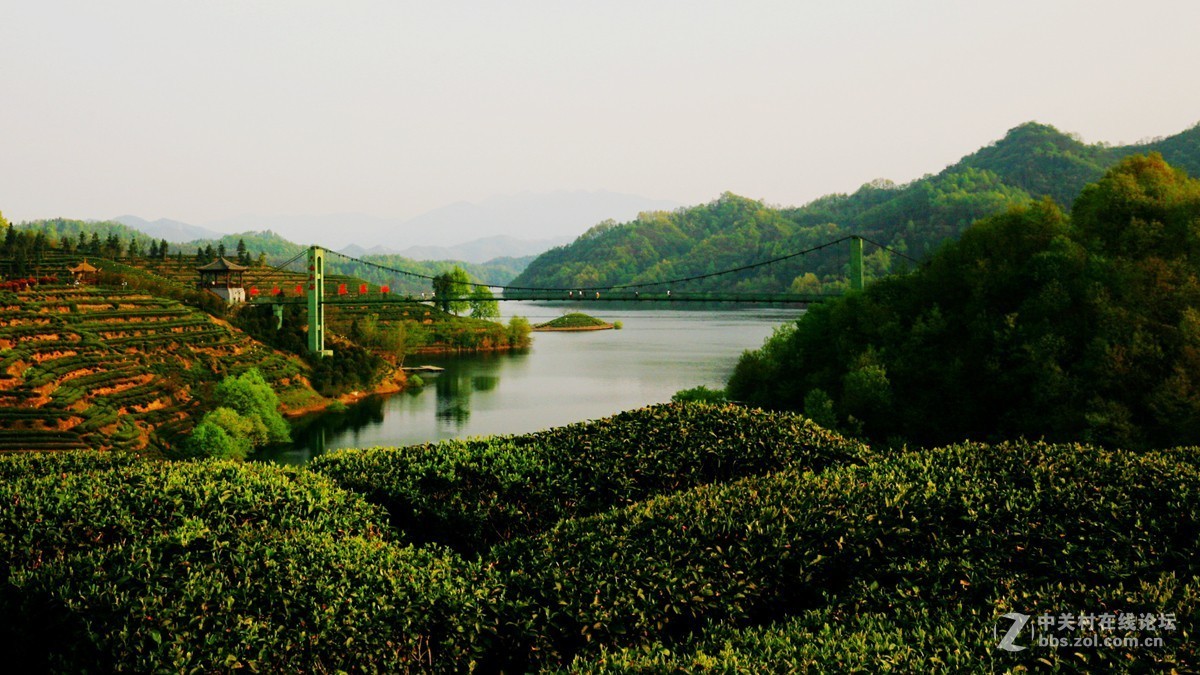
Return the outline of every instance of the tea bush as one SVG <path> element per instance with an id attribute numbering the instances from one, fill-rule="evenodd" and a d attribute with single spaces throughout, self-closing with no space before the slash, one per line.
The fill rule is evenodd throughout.
<path id="1" fill-rule="evenodd" d="M 966 606 L 960 601 L 944 607 L 902 603 L 886 611 L 868 611 L 851 606 L 833 606 L 807 611 L 776 623 L 738 628 L 723 624 L 710 625 L 705 632 L 675 644 L 657 642 L 626 648 L 603 647 L 593 656 L 577 658 L 570 665 L 571 672 L 586 673 L 611 672 L 828 672 L 851 673 L 900 672 L 1134 672 L 1183 670 L 1196 659 L 1195 649 L 1187 643 L 1195 638 L 1184 630 L 1168 631 L 1111 630 L 1092 633 L 1115 638 L 1162 636 L 1165 647 L 1049 648 L 1035 644 L 1027 628 L 1014 643 L 1028 651 L 1010 654 L 997 650 L 997 641 L 1010 624 L 991 608 L 1024 608 L 1025 613 L 1039 610 L 1053 613 L 1087 611 L 1105 612 L 1192 615 L 1200 608 L 1200 583 L 1194 578 L 1184 583 L 1166 573 L 1161 578 L 1133 586 L 1119 584 L 1108 587 L 1050 585 L 1033 592 L 997 596 L 990 605 Z M 1049 635 L 1071 635 L 1051 629 Z"/>
<path id="2" fill-rule="evenodd" d="M 266 672 L 401 671 L 470 662 L 474 636 L 486 632 L 483 610 L 493 589 L 486 575 L 447 552 L 396 545 L 386 536 L 379 509 L 310 472 L 234 462 L 158 462 L 130 460 L 126 455 L 62 452 L 50 457 L 1 457 L 0 514 L 0 615 L 23 619 L 0 624 L 0 642 L 22 670 L 216 671 L 243 668 Z"/>
<path id="3" fill-rule="evenodd" d="M 1059 587 L 1096 590 L 1121 586 L 1131 590 L 1173 574 L 1194 592 L 1200 564 L 1200 480 L 1194 448 L 1141 455 L 1079 446 L 1013 443 L 995 446 L 963 445 L 935 451 L 913 452 L 861 466 L 831 468 L 820 474 L 792 471 L 693 489 L 591 517 L 562 521 L 540 536 L 507 544 L 493 551 L 511 597 L 508 642 L 522 643 L 544 663 L 560 663 L 600 645 L 633 646 L 682 638 L 713 622 L 763 623 L 838 603 L 852 603 L 858 612 L 892 612 L 897 607 L 986 611 L 988 624 L 1005 611 L 1063 611 L 1079 607 L 1039 606 L 1038 595 Z M 1195 660 L 1194 629 L 1189 614 L 1174 648 Z M 1015 606 L 996 611 L 996 598 L 1011 598 Z"/>
<path id="4" fill-rule="evenodd" d="M 309 467 L 387 507 L 396 525 L 415 541 L 437 541 L 464 552 L 481 552 L 496 543 L 542 531 L 560 519 L 591 514 L 698 485 L 764 473 L 792 466 L 817 469 L 861 459 L 867 448 L 829 432 L 796 415 L 769 413 L 732 406 L 668 404 L 625 412 L 606 419 L 562 427 L 528 435 L 453 441 L 394 449 L 344 450 L 317 457 Z"/>
<path id="5" fill-rule="evenodd" d="M 879 457 L 788 417 L 728 409 L 725 423 L 712 418 L 723 408 L 660 406 L 599 422 L 481 444 L 438 444 L 411 485 L 431 504 L 444 497 L 443 522 L 475 526 L 515 523 L 504 541 L 470 562 L 439 546 L 413 547 L 396 542 L 382 508 L 308 470 L 221 461 L 157 463 L 118 453 L 68 452 L 0 456 L 0 617 L 0 642 L 16 671 L 359 672 L 463 671 L 824 672 L 1032 670 L 1067 672 L 1192 672 L 1200 665 L 1195 632 L 1200 599 L 1200 449 L 1188 448 L 1138 453 L 1042 443 L 971 444 Z M 1033 648 L 1010 654 L 996 650 L 997 618 L 1010 611 L 1038 615 L 1085 611 L 1118 615 L 1173 614 L 1178 627 L 1140 635 L 1164 638 L 1162 647 L 1070 649 Z M 579 467 L 546 449 L 573 438 Z M 754 475 L 715 480 L 733 464 Z M 517 509 L 527 509 L 541 524 L 522 527 Z M 724 447 L 706 432 L 742 435 Z M 560 491 L 521 497 L 543 482 Z M 396 453 L 339 454 L 338 467 L 347 459 Z M 587 461 L 611 477 L 587 476 Z M 816 457 L 824 469 L 809 470 L 804 457 Z"/>

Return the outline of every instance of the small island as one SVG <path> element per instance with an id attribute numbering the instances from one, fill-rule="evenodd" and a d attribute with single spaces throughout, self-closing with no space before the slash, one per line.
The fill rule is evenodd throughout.
<path id="1" fill-rule="evenodd" d="M 615 329 L 615 325 L 582 313 L 569 313 L 548 322 L 535 325 L 531 330 L 535 331 L 590 331 Z"/>

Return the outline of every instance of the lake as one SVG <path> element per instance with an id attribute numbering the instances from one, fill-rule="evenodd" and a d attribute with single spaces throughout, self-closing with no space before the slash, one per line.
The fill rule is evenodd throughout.
<path id="1" fill-rule="evenodd" d="M 519 434 L 606 416 L 622 411 L 669 400 L 676 391 L 700 385 L 722 388 L 744 349 L 758 348 L 777 326 L 796 319 L 804 311 L 795 307 L 724 310 L 646 310 L 607 308 L 603 305 L 571 307 L 512 302 L 500 303 L 504 316 L 523 315 L 536 325 L 571 311 L 582 311 L 610 322 L 622 321 L 622 330 L 579 332 L 535 332 L 533 347 L 524 353 L 476 354 L 448 357 L 409 356 L 405 365 L 436 365 L 446 369 L 441 374 L 421 374 L 427 383 L 423 390 L 367 399 L 342 413 L 320 415 L 293 432 L 294 445 L 273 450 L 263 459 L 297 465 L 326 450 L 347 447 L 396 446 L 493 434 Z"/>

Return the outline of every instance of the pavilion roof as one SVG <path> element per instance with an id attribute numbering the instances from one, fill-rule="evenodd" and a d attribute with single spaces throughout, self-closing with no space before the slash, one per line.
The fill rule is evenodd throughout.
<path id="1" fill-rule="evenodd" d="M 96 272 L 99 270 L 90 264 L 85 260 L 78 265 L 73 267 L 68 267 L 68 271 L 75 273 L 89 273 Z"/>
<path id="2" fill-rule="evenodd" d="M 249 267 L 240 265 L 232 262 L 223 257 L 218 257 L 217 259 L 203 266 L 197 267 L 197 271 L 203 272 L 207 271 L 216 272 L 242 272 L 247 271 Z"/>

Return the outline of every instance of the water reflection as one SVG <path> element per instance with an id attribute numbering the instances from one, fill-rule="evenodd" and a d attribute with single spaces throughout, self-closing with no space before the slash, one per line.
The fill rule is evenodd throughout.
<path id="1" fill-rule="evenodd" d="M 388 396 L 373 396 L 351 406 L 341 412 L 329 412 L 317 415 L 311 415 L 292 421 L 291 446 L 270 448 L 258 454 L 260 459 L 286 464 L 303 464 L 312 457 L 321 454 L 329 446 L 327 441 L 363 429 L 383 424 Z"/>
<path id="2" fill-rule="evenodd" d="M 432 376 L 436 398 L 435 416 L 440 422 L 441 431 L 455 435 L 465 427 L 471 416 L 472 394 L 476 392 L 494 392 L 500 384 L 499 372 L 507 365 L 523 359 L 527 352 L 520 353 L 475 355 L 468 358 L 447 359 L 438 364 L 446 370 Z"/>
<path id="3" fill-rule="evenodd" d="M 438 375 L 435 380 L 435 388 L 437 400 L 436 415 L 439 420 L 451 423 L 455 431 L 461 430 L 470 417 L 470 405 L 471 395 L 474 387 L 471 376 L 458 372 L 451 372 L 447 371 Z"/>

